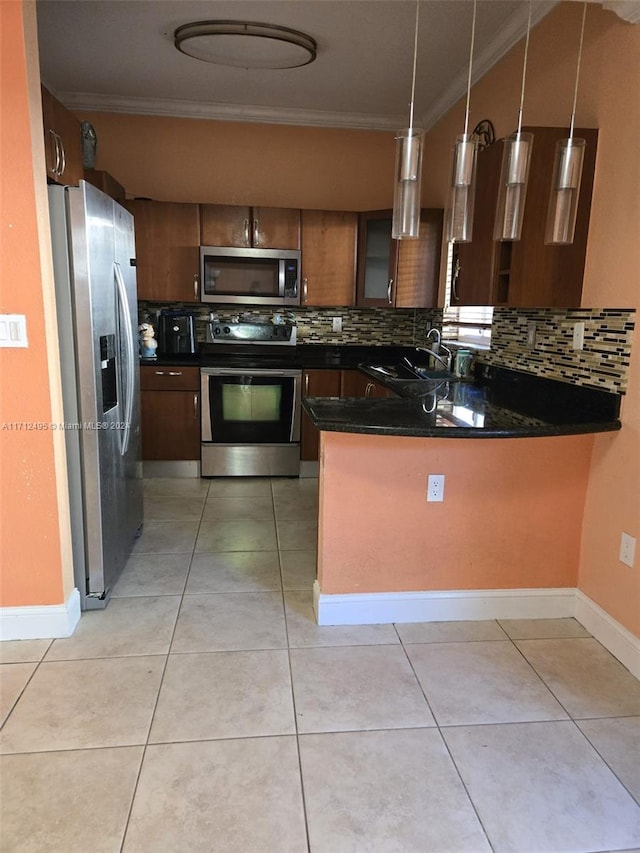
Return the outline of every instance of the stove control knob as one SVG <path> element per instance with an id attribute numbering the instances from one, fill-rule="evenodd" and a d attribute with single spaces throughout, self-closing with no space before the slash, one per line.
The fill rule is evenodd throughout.
<path id="1" fill-rule="evenodd" d="M 214 335 L 220 335 L 220 329 L 219 327 L 215 327 L 214 330 Z"/>
<path id="2" fill-rule="evenodd" d="M 226 325 L 223 329 L 224 334 L 226 335 L 230 334 L 230 328 L 227 326 Z"/>

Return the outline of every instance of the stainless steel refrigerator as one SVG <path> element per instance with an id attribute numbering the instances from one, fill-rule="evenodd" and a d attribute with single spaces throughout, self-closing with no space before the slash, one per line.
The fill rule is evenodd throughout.
<path id="1" fill-rule="evenodd" d="M 81 180 L 79 187 L 49 186 L 49 199 L 62 382 L 75 581 L 85 610 L 105 607 L 142 524 L 142 466 L 140 448 L 140 409 L 134 228 L 132 214 L 93 186 Z"/>

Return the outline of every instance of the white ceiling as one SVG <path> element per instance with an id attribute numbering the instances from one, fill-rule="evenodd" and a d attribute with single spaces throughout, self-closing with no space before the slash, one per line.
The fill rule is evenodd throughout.
<path id="1" fill-rule="evenodd" d="M 42 81 L 71 109 L 94 110 L 373 129 L 394 129 L 406 125 L 410 99 L 416 0 L 121 0 L 37 0 Z M 318 43 L 317 61 L 297 69 L 255 71 L 211 65 L 184 55 L 173 47 L 173 30 L 188 22 L 226 19 L 254 21 L 291 27 L 311 35 Z M 473 5 L 472 0 L 420 0 L 419 48 L 415 100 L 416 123 L 428 130 L 466 91 Z M 529 4 L 523 0 L 478 0 L 473 77 L 478 79 L 525 34 Z M 535 24 L 555 5 L 555 0 L 534 0 L 531 13 Z"/>

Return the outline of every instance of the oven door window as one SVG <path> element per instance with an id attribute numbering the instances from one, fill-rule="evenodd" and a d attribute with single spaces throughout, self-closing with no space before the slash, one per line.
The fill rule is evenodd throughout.
<path id="1" fill-rule="evenodd" d="M 253 376 L 249 374 L 234 376 L 209 376 L 209 399 L 212 440 L 219 443 L 287 443 L 291 441 L 295 383 L 292 377 Z"/>
<path id="2" fill-rule="evenodd" d="M 276 297 L 280 295 L 280 261 L 276 258 L 272 259 L 264 258 L 252 259 L 227 257 L 205 256 L 204 261 L 204 294 L 209 297 L 222 296 L 235 296 L 256 297 L 271 296 Z"/>

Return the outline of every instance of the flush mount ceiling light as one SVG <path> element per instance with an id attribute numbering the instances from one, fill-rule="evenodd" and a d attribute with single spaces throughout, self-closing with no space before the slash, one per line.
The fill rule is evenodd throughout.
<path id="1" fill-rule="evenodd" d="M 281 26 L 245 21 L 205 21 L 182 25 L 174 31 L 174 43 L 176 48 L 185 54 L 202 61 L 214 64 L 249 69 L 284 69 L 308 65 L 316 59 L 317 44 L 313 38 L 301 32 Z"/>

